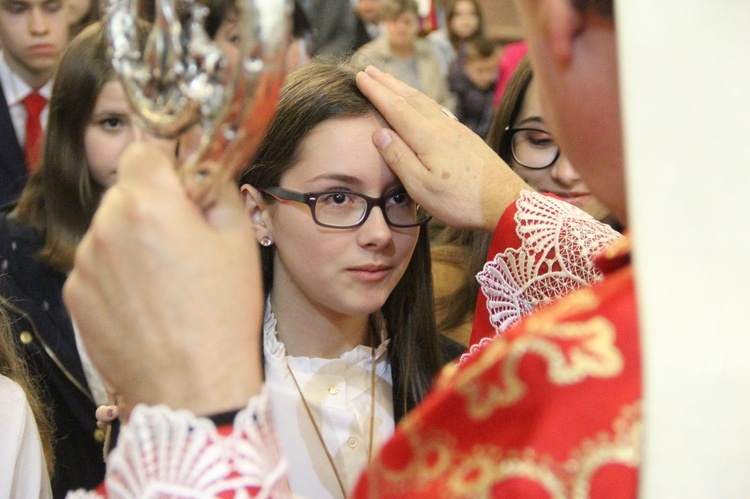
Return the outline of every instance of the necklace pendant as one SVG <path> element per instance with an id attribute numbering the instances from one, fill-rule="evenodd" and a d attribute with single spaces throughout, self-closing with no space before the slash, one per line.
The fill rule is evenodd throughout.
<path id="1" fill-rule="evenodd" d="M 334 395 L 338 394 L 339 392 L 339 388 L 335 385 L 331 385 L 328 390 L 329 394 Z"/>

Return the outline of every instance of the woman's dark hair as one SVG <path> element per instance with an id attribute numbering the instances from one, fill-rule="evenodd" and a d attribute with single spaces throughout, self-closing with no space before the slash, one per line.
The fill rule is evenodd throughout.
<path id="1" fill-rule="evenodd" d="M 486 142 L 508 165 L 512 165 L 512 156 L 509 129 L 512 128 L 517 119 L 533 76 L 530 57 L 526 54 L 514 71 L 503 94 L 502 100 L 490 127 Z"/>
<path id="2" fill-rule="evenodd" d="M 102 87 L 115 77 L 107 50 L 107 44 L 99 22 L 86 28 L 69 43 L 56 72 L 49 107 L 49 115 L 41 167 L 30 179 L 22 193 L 14 215 L 19 223 L 35 230 L 44 240 L 44 245 L 36 257 L 61 272 L 71 271 L 76 247 L 89 226 L 105 188 L 97 183 L 90 174 L 84 143 L 85 132 Z M 144 23 L 138 23 L 139 35 L 144 42 L 149 32 Z"/>
<path id="3" fill-rule="evenodd" d="M 336 63 L 317 60 L 287 76 L 275 116 L 268 132 L 250 166 L 240 177 L 239 184 L 249 184 L 257 189 L 278 186 L 284 173 L 297 162 L 303 141 L 319 124 L 332 119 L 376 115 L 376 110 L 358 89 L 355 81 L 356 71 Z M 394 372 L 398 371 L 399 386 L 394 386 L 394 404 L 400 404 L 406 410 L 410 409 L 424 397 L 442 364 L 434 320 L 433 297 L 428 231 L 422 227 L 414 252 L 403 276 L 381 309 L 391 341 L 389 345 L 389 358 Z M 264 292 L 268 295 L 273 285 L 274 248 L 261 246 Z M 264 195 L 265 200 L 269 203 L 276 201 L 272 196 Z"/>
<path id="4" fill-rule="evenodd" d="M 446 29 L 450 43 L 456 51 L 460 50 L 464 44 L 478 38 L 484 38 L 485 36 L 484 19 L 481 6 L 478 0 L 455 0 L 450 3 L 446 12 Z M 472 4 L 478 19 L 478 25 L 477 30 L 472 36 L 465 40 L 460 38 L 450 29 L 451 21 L 455 14 L 457 4 L 461 2 L 468 2 Z"/>

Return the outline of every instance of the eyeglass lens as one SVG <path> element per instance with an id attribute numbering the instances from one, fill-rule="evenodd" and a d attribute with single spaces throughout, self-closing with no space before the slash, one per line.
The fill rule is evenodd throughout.
<path id="1" fill-rule="evenodd" d="M 551 135 L 547 132 L 541 130 L 529 129 L 521 129 L 514 132 L 512 143 L 512 152 L 517 162 L 524 166 L 531 168 L 545 168 L 553 164 L 557 157 L 558 153 L 558 147 Z"/>
<path id="2" fill-rule="evenodd" d="M 368 208 L 368 203 L 366 199 L 356 194 L 336 192 L 337 193 L 323 194 L 317 198 L 315 206 L 315 213 L 317 220 L 321 223 L 333 226 L 344 227 L 357 225 L 362 221 Z M 404 226 L 415 225 L 428 219 L 427 213 L 416 204 L 406 192 L 400 192 L 392 195 L 386 199 L 384 214 L 387 221 L 393 226 Z"/>

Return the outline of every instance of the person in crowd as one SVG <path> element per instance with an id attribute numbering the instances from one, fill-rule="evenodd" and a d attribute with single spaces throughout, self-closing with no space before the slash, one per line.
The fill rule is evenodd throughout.
<path id="1" fill-rule="evenodd" d="M 461 55 L 452 63 L 449 74 L 449 87 L 456 99 L 456 116 L 460 122 L 467 126 L 481 137 L 486 138 L 493 116 L 493 103 L 495 87 L 498 80 L 497 63 L 500 53 L 500 49 L 496 44 L 485 38 L 479 38 L 467 43 Z"/>
<path id="2" fill-rule="evenodd" d="M 51 97 L 49 123 L 42 164 L 23 190 L 18 204 L 6 206 L 0 213 L 0 258 L 2 265 L 0 276 L 0 293 L 7 301 L 13 332 L 32 374 L 40 379 L 42 403 L 51 408 L 56 425 L 53 489 L 58 498 L 71 488 L 90 487 L 98 483 L 104 475 L 103 448 L 104 433 L 96 428 L 94 415 L 97 405 L 107 403 L 108 397 L 100 378 L 88 359 L 62 300 L 62 287 L 72 267 L 76 247 L 89 225 L 103 193 L 116 181 L 118 156 L 126 146 L 135 141 L 155 141 L 137 126 L 121 85 L 116 79 L 107 51 L 105 39 L 98 24 L 86 29 L 71 42 L 60 63 Z M 160 146 L 175 152 L 174 141 L 158 141 Z M 148 33 L 144 26 L 138 33 L 144 41 Z"/>
<path id="3" fill-rule="evenodd" d="M 456 0 L 449 4 L 446 13 L 446 26 L 431 32 L 427 35 L 427 39 L 439 54 L 442 68 L 444 74 L 448 73 L 453 63 L 458 57 L 467 44 L 475 39 L 486 38 L 482 10 L 478 0 Z"/>
<path id="4" fill-rule="evenodd" d="M 599 200 L 593 196 L 567 158 L 560 150 L 548 129 L 540 101 L 537 84 L 533 81 L 530 61 L 527 56 L 520 64 L 509 82 L 506 98 L 496 112 L 486 143 L 527 183 L 537 192 L 554 195 L 574 205 L 617 230 L 622 230 L 622 226 L 613 218 Z M 448 228 L 443 230 L 433 241 L 432 251 L 438 330 L 466 345 L 476 344 L 487 335 L 494 335 L 495 331 L 482 327 L 476 328 L 472 337 L 472 324 L 482 325 L 488 321 L 486 296 L 480 292 L 476 276 L 482 271 L 491 241 L 490 233 L 482 231 Z M 525 308 L 530 311 L 539 306 L 540 302 L 533 302 Z M 481 318 L 474 322 L 474 309 Z M 503 326 L 503 332 L 512 324 L 508 323 Z"/>
<path id="5" fill-rule="evenodd" d="M 319 56 L 337 58 L 341 58 L 349 54 L 353 43 L 355 30 L 355 18 L 350 0 L 297 0 L 296 4 L 308 20 L 310 27 L 309 35 L 306 39 L 306 50 L 310 57 Z"/>
<path id="6" fill-rule="evenodd" d="M 463 347 L 436 334 L 433 317 L 428 234 L 424 225 L 430 217 L 411 200 L 371 143 L 371 134 L 385 123 L 357 88 L 354 71 L 335 64 L 315 61 L 287 77 L 275 118 L 249 169 L 239 178 L 247 214 L 253 222 L 263 261 L 264 288 L 267 296 L 263 335 L 265 378 L 274 402 L 274 417 L 289 464 L 291 489 L 304 497 L 347 497 L 360 473 L 403 416 L 422 399 L 442 365 L 463 353 Z"/>
<path id="7" fill-rule="evenodd" d="M 0 300 L 0 496 L 9 498 L 16 497 L 52 498 L 49 474 L 49 470 L 53 469 L 52 434 L 53 423 L 50 417 L 48 408 L 43 405 L 37 393 L 37 387 L 19 353 L 12 335 L 5 311 Z"/>
<path id="8" fill-rule="evenodd" d="M 532 282 L 531 292 L 558 292 L 559 277 L 580 278 L 574 285 L 581 286 L 592 267 L 605 274 L 600 284 L 578 290 L 540 310 L 507 332 L 474 348 L 461 364 L 439 378 L 432 393 L 402 422 L 357 484 L 353 497 L 464 495 L 573 495 L 584 489 L 589 497 L 635 496 L 641 452 L 641 366 L 634 281 L 627 239 L 618 241 L 615 232 L 564 201 L 532 192 L 476 135 L 447 116 L 437 103 L 373 67 L 357 76 L 358 85 L 393 128 L 374 131 L 372 140 L 412 197 L 451 226 L 496 231 L 490 253 L 496 255 L 482 285 L 505 278 L 510 288 Z M 107 487 L 134 490 L 177 485 L 167 460 L 190 443 L 191 454 L 205 458 L 188 467 L 195 482 L 178 484 L 197 493 L 240 493 L 281 496 L 289 490 L 257 358 L 262 299 L 256 251 L 245 246 L 255 235 L 239 213 L 237 194 L 227 186 L 218 202 L 203 213 L 191 206 L 167 156 L 142 145 L 125 153 L 121 166 L 122 183 L 110 191 L 92 228 L 79 247 L 77 263 L 64 292 L 99 367 L 106 366 L 106 378 L 132 402 L 144 404 L 134 409 L 109 470 Z M 567 0 L 527 0 L 518 3 L 554 135 L 593 191 L 620 221 L 627 221 L 614 14 L 611 2 L 580 3 Z M 228 413 L 236 417 L 218 433 L 208 415 L 226 422 Z M 222 472 L 208 475 L 199 471 L 209 465 Z M 497 328 L 498 316 L 486 328 Z M 217 260 L 207 271 L 206 261 Z"/>
<path id="9" fill-rule="evenodd" d="M 415 0 L 388 0 L 383 10 L 385 33 L 377 39 L 361 47 L 355 55 L 355 61 L 362 64 L 372 63 L 429 96 L 446 108 L 454 110 L 455 102 L 448 88 L 446 72 L 441 70 L 440 63 L 437 54 L 428 42 L 418 38 L 419 25 L 418 8 Z"/>
<path id="10" fill-rule="evenodd" d="M 382 33 L 381 20 L 384 0 L 358 0 L 355 9 L 355 33 L 352 51 L 355 52 L 364 45 L 378 38 Z"/>
<path id="11" fill-rule="evenodd" d="M 49 100 L 52 87 L 52 77 L 69 37 L 69 23 L 64 0 L 4 0 L 0 6 L 0 149 L 0 205 L 16 200 L 27 180 L 29 173 L 38 169 L 41 152 L 43 134 L 49 111 L 47 104 Z"/>
<path id="12" fill-rule="evenodd" d="M 586 185 L 578 172 L 567 158 L 560 150 L 549 129 L 548 121 L 545 117 L 539 91 L 539 84 L 533 77 L 530 57 L 523 58 L 510 80 L 506 92 L 506 100 L 497 111 L 486 141 L 523 180 L 538 192 L 552 194 L 578 207 L 593 217 L 610 225 L 618 231 L 622 231 L 623 227 L 609 212 L 600 200 L 591 194 L 591 189 Z"/>

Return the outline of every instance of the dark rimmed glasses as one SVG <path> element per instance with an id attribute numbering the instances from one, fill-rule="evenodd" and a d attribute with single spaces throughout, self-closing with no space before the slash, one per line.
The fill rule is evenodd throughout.
<path id="1" fill-rule="evenodd" d="M 559 148 L 549 132 L 543 130 L 532 128 L 509 128 L 507 130 L 510 135 L 511 152 L 516 162 L 525 167 L 535 169 L 544 169 L 554 164 L 559 157 L 560 153 Z"/>
<path id="2" fill-rule="evenodd" d="M 324 227 L 342 229 L 357 227 L 365 223 L 373 207 L 379 206 L 387 223 L 391 226 L 401 228 L 420 226 L 428 222 L 431 218 L 409 195 L 405 190 L 401 189 L 389 193 L 379 198 L 373 198 L 359 193 L 342 190 L 336 190 L 319 192 L 301 193 L 285 189 L 281 187 L 270 187 L 260 190 L 280 200 L 288 200 L 306 204 L 310 207 L 312 217 L 315 223 Z"/>

